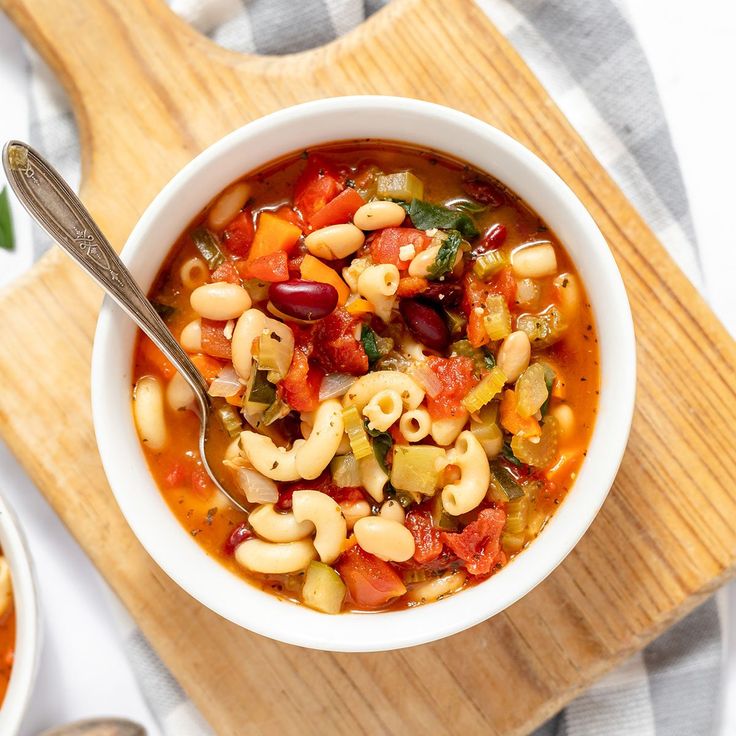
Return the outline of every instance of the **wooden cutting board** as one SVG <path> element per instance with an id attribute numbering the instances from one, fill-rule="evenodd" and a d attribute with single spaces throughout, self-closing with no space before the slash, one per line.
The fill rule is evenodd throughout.
<path id="1" fill-rule="evenodd" d="M 463 110 L 505 130 L 543 157 L 580 196 L 610 243 L 629 289 L 639 340 L 638 405 L 629 447 L 612 494 L 588 534 L 564 563 L 542 586 L 503 614 L 450 640 L 394 653 L 343 655 L 308 651 L 268 641 L 225 622 L 177 589 L 151 560 L 129 531 L 107 486 L 95 446 L 89 406 L 89 352 L 101 295 L 72 263 L 54 251 L 0 298 L 0 428 L 4 437 L 218 734 L 519 734 L 540 723 L 586 686 L 695 606 L 733 574 L 736 543 L 735 344 L 513 50 L 470 0 L 397 0 L 356 31 L 322 49 L 283 58 L 248 58 L 216 47 L 173 16 L 160 0 L 0 0 L 2 7 L 55 70 L 72 98 L 82 136 L 83 170 L 82 197 L 116 246 L 121 246 L 139 215 L 163 184 L 201 149 L 244 122 L 289 104 L 320 97 L 356 93 L 389 93 L 432 100 Z"/>

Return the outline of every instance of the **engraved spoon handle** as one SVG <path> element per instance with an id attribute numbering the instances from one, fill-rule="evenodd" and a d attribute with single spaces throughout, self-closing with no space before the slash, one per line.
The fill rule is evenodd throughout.
<path id="1" fill-rule="evenodd" d="M 176 340 L 110 244 L 101 232 L 82 203 L 51 165 L 29 146 L 19 141 L 9 141 L 3 149 L 2 162 L 10 187 L 32 217 L 103 289 L 135 322 L 175 366 L 195 392 L 203 416 L 208 415 L 209 407 L 206 383 L 199 372 Z"/>

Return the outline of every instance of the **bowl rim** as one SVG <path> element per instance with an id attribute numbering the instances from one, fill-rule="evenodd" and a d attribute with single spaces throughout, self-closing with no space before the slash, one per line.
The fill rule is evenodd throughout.
<path id="1" fill-rule="evenodd" d="M 0 494 L 0 545 L 10 567 L 16 616 L 16 636 L 14 661 L 6 694 L 0 705 L 0 733 L 11 735 L 19 731 L 33 691 L 40 653 L 41 639 L 40 611 L 35 574 L 27 540 L 14 511 L 7 500 Z"/>
<path id="2" fill-rule="evenodd" d="M 333 617 L 280 600 L 249 585 L 206 555 L 166 507 L 169 521 L 159 512 L 164 501 L 149 473 L 132 423 L 130 366 L 122 366 L 121 344 L 135 331 L 108 297 L 104 302 L 95 333 L 92 362 L 92 402 L 94 426 L 102 462 L 117 501 L 132 530 L 163 571 L 192 596 L 218 614 L 254 632 L 289 644 L 335 651 L 378 651 L 412 646 L 452 635 L 499 613 L 537 586 L 562 562 L 589 527 L 608 494 L 624 454 L 633 414 L 636 378 L 636 351 L 632 318 L 625 288 L 611 251 L 593 219 L 568 186 L 543 161 L 507 134 L 465 113 L 432 103 L 401 97 L 357 96 L 322 99 L 285 108 L 243 125 L 206 149 L 176 174 L 147 207 L 120 253 L 138 280 L 146 269 L 145 290 L 153 279 L 150 264 L 143 264 L 143 251 L 152 241 L 158 250 L 153 276 L 176 239 L 161 235 L 175 218 L 176 208 L 196 213 L 229 183 L 245 173 L 293 151 L 323 143 L 370 138 L 430 148 L 462 160 L 497 177 L 527 202 L 557 234 L 580 272 L 587 271 L 592 278 L 581 277 L 588 291 L 598 329 L 601 369 L 599 413 L 580 476 L 534 544 L 488 580 L 454 596 L 419 607 L 371 616 L 352 612 Z M 278 155 L 274 137 L 299 127 L 302 144 L 282 146 Z M 128 418 L 121 419 L 121 395 L 108 393 L 111 377 L 125 387 Z M 261 161 L 237 172 L 237 161 L 249 155 Z M 482 146 L 472 156 L 457 154 L 474 140 Z M 478 161 L 492 153 L 498 168 L 510 167 L 506 173 Z M 162 538 L 177 539 L 170 521 L 179 529 L 175 551 Z M 585 241 L 585 270 L 574 250 L 582 248 Z M 354 132 L 336 136 L 328 133 L 338 126 Z M 134 481 L 146 484 L 151 488 L 129 492 Z M 185 205 L 187 198 L 202 205 L 191 211 Z M 574 248 L 563 233 L 568 231 L 576 233 Z M 260 144 L 256 155 L 246 150 L 255 140 Z M 365 136 L 370 120 L 377 133 Z M 595 487 L 576 494 L 581 484 Z M 200 183 L 207 175 L 212 181 L 206 186 Z M 591 295 L 590 281 L 595 281 L 596 291 Z M 192 219 L 188 214 L 178 232 Z M 236 580 L 242 591 L 236 591 L 231 582 Z M 396 135 L 380 133 L 390 127 Z M 574 497 L 575 513 L 569 511 Z"/>

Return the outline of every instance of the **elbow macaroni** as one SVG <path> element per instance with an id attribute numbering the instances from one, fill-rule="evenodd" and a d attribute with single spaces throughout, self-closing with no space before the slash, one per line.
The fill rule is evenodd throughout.
<path id="1" fill-rule="evenodd" d="M 394 389 L 384 389 L 376 394 L 363 409 L 363 414 L 368 420 L 368 427 L 373 430 L 385 431 L 398 420 L 402 413 L 403 407 L 401 396 Z"/>
<path id="2" fill-rule="evenodd" d="M 314 546 L 310 540 L 302 540 L 286 543 L 272 543 L 257 539 L 248 539 L 240 544 L 235 551 L 235 559 L 243 567 L 254 572 L 269 574 L 285 574 L 304 570 L 317 556 Z"/>
<path id="3" fill-rule="evenodd" d="M 404 438 L 411 443 L 416 443 L 428 436 L 432 428 L 432 421 L 428 411 L 422 408 L 418 408 L 406 412 L 400 417 L 399 428 Z"/>
<path id="4" fill-rule="evenodd" d="M 383 501 L 384 495 L 384 488 L 390 477 L 384 471 L 379 464 L 373 452 L 369 456 L 362 458 L 358 461 L 359 471 L 361 484 L 372 498 L 379 503 Z"/>
<path id="5" fill-rule="evenodd" d="M 490 468 L 488 459 L 483 448 L 471 431 L 467 430 L 460 434 L 453 449 L 448 452 L 447 463 L 458 467 L 461 474 L 460 479 L 456 482 L 445 486 L 442 492 L 442 502 L 445 509 L 449 514 L 456 516 L 466 513 L 476 508 L 484 498 L 488 490 L 490 482 Z"/>
<path id="6" fill-rule="evenodd" d="M 359 276 L 357 285 L 359 294 L 367 300 L 374 308 L 376 315 L 385 322 L 389 321 L 399 283 L 400 275 L 398 268 L 391 264 L 381 264 L 367 267 Z"/>
<path id="7" fill-rule="evenodd" d="M 348 391 L 343 400 L 343 407 L 355 406 L 360 413 L 376 394 L 385 390 L 393 390 L 399 395 L 406 409 L 416 409 L 421 403 L 425 395 L 424 391 L 411 377 L 397 371 L 376 371 L 358 378 Z"/>
<path id="8" fill-rule="evenodd" d="M 456 416 L 432 421 L 430 433 L 433 440 L 440 446 L 448 446 L 454 442 L 460 434 L 468 421 L 469 415 L 467 411 L 463 409 L 457 411 Z"/>
<path id="9" fill-rule="evenodd" d="M 347 533 L 347 524 L 340 507 L 331 497 L 324 493 L 314 490 L 298 490 L 293 493 L 292 500 L 292 511 L 295 519 L 299 522 L 311 522 L 316 530 L 313 544 L 319 555 L 322 562 L 329 564 L 335 561 L 342 551 L 343 546 Z"/>
<path id="10" fill-rule="evenodd" d="M 315 530 L 314 524 L 309 521 L 298 522 L 292 512 L 280 513 L 276 511 L 273 504 L 269 503 L 260 505 L 251 512 L 248 519 L 254 531 L 261 537 L 269 542 L 286 543 L 300 540 L 312 534 Z"/>

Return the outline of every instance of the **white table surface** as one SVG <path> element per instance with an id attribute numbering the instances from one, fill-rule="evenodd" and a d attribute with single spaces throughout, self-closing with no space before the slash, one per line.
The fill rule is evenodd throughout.
<path id="1" fill-rule="evenodd" d="M 736 335 L 736 238 L 733 228 L 736 158 L 732 124 L 736 118 L 736 96 L 728 70 L 736 69 L 736 4 L 720 0 L 700 0 L 695 13 L 690 0 L 650 0 L 628 3 L 629 13 L 653 67 L 684 174 L 701 250 L 707 298 L 732 333 Z M 0 444 L 0 486 L 18 513 L 33 551 L 40 588 L 44 625 L 44 640 L 38 682 L 21 736 L 31 736 L 48 727 L 82 717 L 113 715 L 129 717 L 146 726 L 150 736 L 160 736 L 129 667 L 108 602 L 110 590 L 8 450 Z M 0 140 L 28 137 L 27 72 L 18 36 L 4 17 L 0 17 Z M 736 616 L 728 615 L 726 625 L 726 649 L 728 665 L 725 669 L 721 734 L 736 734 Z M 19 247 L 13 256 L 0 252 L 0 283 L 5 283 L 30 266 L 29 223 L 16 206 L 14 210 Z M 721 594 L 721 604 L 736 612 L 736 588 L 732 585 Z"/>

